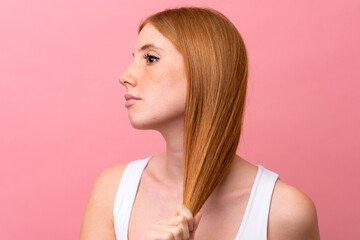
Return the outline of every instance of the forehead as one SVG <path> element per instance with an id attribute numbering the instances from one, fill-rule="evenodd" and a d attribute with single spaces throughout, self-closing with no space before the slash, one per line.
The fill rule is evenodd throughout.
<path id="1" fill-rule="evenodd" d="M 151 44 L 156 46 L 162 49 L 166 52 L 169 52 L 174 51 L 174 47 L 172 43 L 157 30 L 154 26 L 150 24 L 146 24 L 140 32 L 136 41 L 134 49 L 134 53 L 141 51 L 141 47 L 147 44 Z"/>

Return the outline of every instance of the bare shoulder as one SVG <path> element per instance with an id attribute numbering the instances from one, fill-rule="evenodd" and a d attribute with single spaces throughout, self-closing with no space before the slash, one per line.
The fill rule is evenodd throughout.
<path id="1" fill-rule="evenodd" d="M 123 173 L 128 163 L 124 163 L 109 168 L 101 172 L 94 182 L 92 189 L 90 193 L 84 214 L 79 238 L 80 240 L 84 239 L 89 240 L 95 239 L 114 240 L 115 238 L 113 216 L 113 207 L 117 190 Z"/>
<path id="2" fill-rule="evenodd" d="M 271 240 L 275 239 L 280 240 L 284 239 L 289 240 L 305 239 L 310 240 L 316 240 L 320 239 L 316 209 L 314 203 L 308 196 L 298 189 L 286 183 L 279 179 L 276 183 L 275 186 L 271 202 L 269 216 L 268 239 Z"/>

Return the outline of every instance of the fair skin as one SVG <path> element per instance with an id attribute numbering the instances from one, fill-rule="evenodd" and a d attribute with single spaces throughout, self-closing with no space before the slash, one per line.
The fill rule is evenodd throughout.
<path id="1" fill-rule="evenodd" d="M 133 127 L 137 129 L 153 129 L 160 132 L 166 142 L 166 151 L 152 157 L 143 172 L 129 222 L 129 239 L 133 240 L 142 239 L 185 239 L 208 240 L 217 239 L 234 240 L 240 225 L 258 168 L 236 155 L 230 172 L 205 203 L 198 214 L 194 216 L 182 203 L 183 163 L 183 126 L 186 91 L 186 76 L 183 63 L 183 57 L 167 39 L 151 25 L 147 24 L 140 33 L 136 42 L 134 50 L 134 59 L 121 75 L 120 81 L 126 88 L 126 92 L 142 99 L 128 107 L 128 116 Z M 279 179 L 275 186 L 269 213 L 268 240 L 291 240 L 304 239 L 315 240 L 319 239 L 319 232 L 315 207 L 311 200 L 302 192 Z M 102 172 L 95 182 L 85 211 L 80 236 L 80 240 L 102 239 L 106 240 L 115 239 L 113 216 L 113 207 L 117 188 L 127 164 L 121 164 Z M 163 50 L 152 48 L 140 50 L 142 46 L 152 43 Z M 146 53 L 155 56 L 143 59 Z"/>

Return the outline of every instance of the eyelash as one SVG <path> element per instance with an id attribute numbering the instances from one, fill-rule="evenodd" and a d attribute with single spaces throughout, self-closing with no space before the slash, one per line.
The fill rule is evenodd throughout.
<path id="1" fill-rule="evenodd" d="M 144 57 L 144 59 L 148 59 L 147 60 L 151 58 L 157 59 L 156 60 L 156 62 L 159 58 L 149 54 L 145 54 Z M 149 63 L 151 64 L 155 61 L 151 62 Z"/>

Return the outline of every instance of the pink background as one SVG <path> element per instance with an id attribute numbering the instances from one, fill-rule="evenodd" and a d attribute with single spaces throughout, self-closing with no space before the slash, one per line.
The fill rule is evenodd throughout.
<path id="1" fill-rule="evenodd" d="M 141 131 L 133 129 L 129 123 L 123 97 L 125 90 L 118 82 L 118 77 L 132 59 L 132 52 L 137 36 L 137 26 L 146 16 L 169 7 L 189 5 L 212 7 L 224 13 L 238 28 L 248 48 L 250 69 L 248 96 L 244 129 L 238 153 L 252 163 L 262 165 L 280 174 L 282 179 L 300 189 L 312 198 L 317 207 L 322 239 L 360 239 L 360 173 L 360 115 L 359 111 L 360 67 L 360 8 L 359 1 L 290 1 L 286 0 L 270 1 L 173 1 L 163 0 L 149 1 L 133 0 L 129 2 L 116 1 L 54 0 L 20 1 L 0 1 L 0 155 L 1 163 L 0 186 L 0 239 L 77 239 L 82 217 L 90 189 L 97 175 L 103 170 L 111 166 L 150 156 L 164 150 L 165 144 L 160 134 L 154 131 Z"/>

